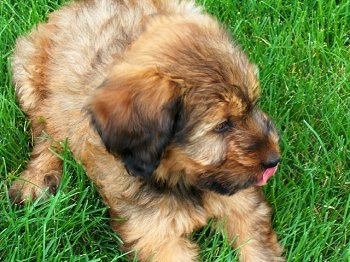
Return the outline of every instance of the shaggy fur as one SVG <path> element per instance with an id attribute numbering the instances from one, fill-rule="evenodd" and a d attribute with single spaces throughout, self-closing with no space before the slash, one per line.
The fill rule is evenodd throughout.
<path id="1" fill-rule="evenodd" d="M 54 193 L 61 179 L 62 161 L 51 150 L 67 138 L 75 158 L 83 164 L 89 178 L 96 184 L 101 195 L 109 207 L 111 218 L 125 218 L 111 221 L 112 227 L 123 238 L 125 250 L 135 250 L 140 261 L 195 261 L 198 257 L 198 246 L 185 238 L 194 230 L 204 226 L 210 218 L 225 221 L 228 236 L 239 249 L 241 261 L 282 261 L 281 248 L 271 227 L 270 209 L 265 201 L 261 187 L 276 170 L 279 160 L 278 136 L 272 122 L 257 106 L 259 90 L 255 67 L 214 18 L 206 14 L 191 1 L 153 0 L 92 0 L 71 2 L 50 15 L 47 23 L 41 24 L 26 36 L 18 39 L 13 60 L 13 78 L 21 107 L 31 121 L 34 143 L 32 155 L 27 167 L 11 187 L 10 194 L 17 202 L 36 198 L 46 190 Z"/>

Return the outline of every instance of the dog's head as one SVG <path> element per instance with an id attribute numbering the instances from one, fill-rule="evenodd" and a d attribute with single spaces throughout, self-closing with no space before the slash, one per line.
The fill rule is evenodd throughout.
<path id="1" fill-rule="evenodd" d="M 124 58 L 116 63 L 102 85 L 94 95 L 89 108 L 93 123 L 108 150 L 122 160 L 130 174 L 146 178 L 154 176 L 156 180 L 160 180 L 175 184 L 181 177 L 188 183 L 202 189 L 215 191 L 222 194 L 232 194 L 238 190 L 254 185 L 263 185 L 276 170 L 279 160 L 278 135 L 271 120 L 257 106 L 260 91 L 257 79 L 257 69 L 250 62 L 238 46 L 232 42 L 226 32 L 211 18 L 204 16 L 192 20 L 181 17 L 169 18 L 160 17 L 151 22 L 144 32 L 125 52 Z"/>

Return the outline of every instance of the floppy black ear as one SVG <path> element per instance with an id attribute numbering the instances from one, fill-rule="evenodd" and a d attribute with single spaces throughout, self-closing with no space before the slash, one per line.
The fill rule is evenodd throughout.
<path id="1" fill-rule="evenodd" d="M 176 120 L 176 116 L 181 109 L 181 105 L 179 93 L 179 88 L 176 83 L 160 75 L 155 71 L 129 71 L 127 75 L 121 76 L 109 77 L 98 90 L 90 104 L 89 109 L 91 116 L 92 122 L 102 139 L 108 151 L 121 158 L 125 165 L 129 173 L 138 176 L 146 177 L 150 176 L 159 165 L 163 152 L 173 136 Z"/>

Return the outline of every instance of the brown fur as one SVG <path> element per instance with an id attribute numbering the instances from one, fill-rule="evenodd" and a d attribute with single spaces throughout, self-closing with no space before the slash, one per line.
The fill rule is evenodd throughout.
<path id="1" fill-rule="evenodd" d="M 206 14 L 191 1 L 150 0 L 136 1 L 91 0 L 74 2 L 51 14 L 47 23 L 40 25 L 27 36 L 18 39 L 13 60 L 13 77 L 19 102 L 31 121 L 35 142 L 32 157 L 20 179 L 15 181 L 10 190 L 11 197 L 19 202 L 37 197 L 46 189 L 53 193 L 61 179 L 61 161 L 50 149 L 67 138 L 75 158 L 82 162 L 90 179 L 96 184 L 102 197 L 109 207 L 111 218 L 124 218 L 123 222 L 114 219 L 111 227 L 123 237 L 126 250 L 135 250 L 140 261 L 196 261 L 199 247 L 185 238 L 188 234 L 205 225 L 210 218 L 225 221 L 228 236 L 240 250 L 242 261 L 282 261 L 281 248 L 271 227 L 270 210 L 257 183 L 266 169 L 277 165 L 279 158 L 278 137 L 271 121 L 256 105 L 260 92 L 256 74 L 256 69 L 215 19 Z"/>

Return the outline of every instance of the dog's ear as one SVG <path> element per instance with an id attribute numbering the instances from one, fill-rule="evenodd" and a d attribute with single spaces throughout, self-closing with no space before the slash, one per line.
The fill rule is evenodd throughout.
<path id="1" fill-rule="evenodd" d="M 162 75 L 156 69 L 150 70 L 130 69 L 125 73 L 117 73 L 113 74 L 107 78 L 97 91 L 89 106 L 92 122 L 109 152 L 118 156 L 122 159 L 129 173 L 139 176 L 146 177 L 150 176 L 158 166 L 163 153 L 166 147 L 169 143 L 175 131 L 176 126 L 177 116 L 181 109 L 180 89 L 177 83 L 168 77 Z"/>

